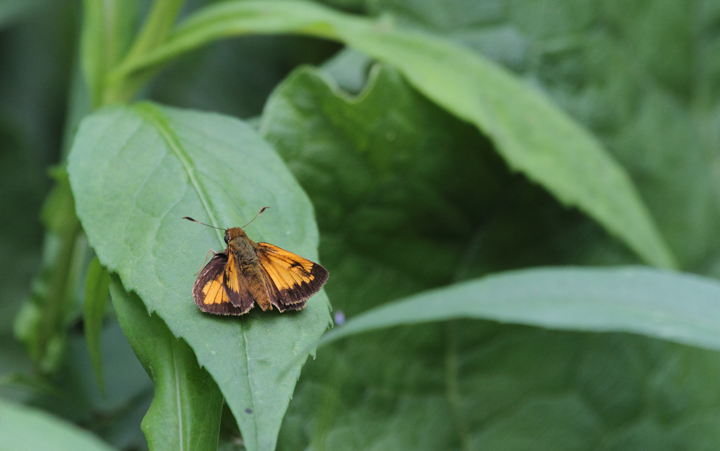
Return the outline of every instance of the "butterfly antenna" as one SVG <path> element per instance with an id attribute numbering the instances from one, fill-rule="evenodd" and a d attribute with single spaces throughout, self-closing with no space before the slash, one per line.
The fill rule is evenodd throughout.
<path id="1" fill-rule="evenodd" d="M 222 230 L 226 230 L 226 229 L 213 226 L 196 220 L 190 217 L 185 217 L 181 218 L 184 219 L 210 227 L 215 229 Z"/>
<path id="2" fill-rule="evenodd" d="M 266 206 L 259 211 L 253 219 L 246 224 L 241 227 L 241 229 L 245 227 L 251 223 L 261 214 L 267 209 L 270 207 Z"/>

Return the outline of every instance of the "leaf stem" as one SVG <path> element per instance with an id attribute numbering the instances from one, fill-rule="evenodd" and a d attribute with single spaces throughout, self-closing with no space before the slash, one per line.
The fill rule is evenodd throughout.
<path id="1" fill-rule="evenodd" d="M 122 65 L 129 61 L 143 58 L 145 54 L 152 51 L 166 40 L 183 5 L 183 0 L 156 0 L 153 5 L 141 30 L 123 61 Z M 153 72 L 143 71 L 133 74 L 126 74 L 122 77 L 106 77 L 101 101 L 102 105 L 117 103 L 128 103 L 135 94 L 149 79 Z"/>

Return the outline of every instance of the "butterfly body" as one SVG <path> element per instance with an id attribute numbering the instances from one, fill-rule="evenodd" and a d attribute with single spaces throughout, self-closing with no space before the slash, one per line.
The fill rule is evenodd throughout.
<path id="1" fill-rule="evenodd" d="M 226 253 L 236 257 L 238 269 L 238 276 L 244 279 L 247 288 L 254 300 L 261 308 L 264 311 L 272 309 L 272 305 L 266 285 L 265 278 L 261 267 L 259 263 L 257 244 L 248 238 L 244 231 L 240 228 L 231 228 L 226 231 L 226 241 L 228 245 Z"/>
<path id="2" fill-rule="evenodd" d="M 301 309 L 306 305 L 307 299 L 320 290 L 328 277 L 328 272 L 320 265 L 269 243 L 256 243 L 249 238 L 241 227 L 225 229 L 224 239 L 227 245 L 224 252 L 216 253 L 210 261 L 202 270 L 193 287 L 193 297 L 199 308 L 205 312 L 223 315 L 241 315 L 248 312 L 256 302 L 264 312 L 274 306 L 281 312 Z"/>

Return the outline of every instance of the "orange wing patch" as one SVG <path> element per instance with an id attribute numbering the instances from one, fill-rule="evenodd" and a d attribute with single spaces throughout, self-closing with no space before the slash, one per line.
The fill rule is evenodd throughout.
<path id="1" fill-rule="evenodd" d="M 229 299 L 222 284 L 222 277 L 217 277 L 217 278 L 206 283 L 201 292 L 205 295 L 203 302 L 204 305 L 213 304 L 220 304 L 224 302 L 229 302 Z"/>
<path id="2" fill-rule="evenodd" d="M 240 292 L 240 276 L 236 259 L 232 253 L 228 253 L 228 261 L 225 268 L 225 278 L 226 284 L 228 289 L 234 292 Z"/>
<path id="3" fill-rule="evenodd" d="M 254 299 L 248 286 L 245 274 L 242 274 L 241 270 L 238 264 L 237 256 L 230 252 L 228 255 L 228 259 L 223 276 L 223 285 L 229 301 L 236 309 L 234 314 L 244 314 L 252 308 L 254 303 Z"/>

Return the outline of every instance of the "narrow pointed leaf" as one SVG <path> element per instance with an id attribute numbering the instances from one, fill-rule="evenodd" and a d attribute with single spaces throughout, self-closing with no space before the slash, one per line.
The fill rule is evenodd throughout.
<path id="1" fill-rule="evenodd" d="M 137 295 L 126 292 L 116 278 L 111 287 L 113 302 L 122 328 L 140 361 L 153 382 L 155 393 L 152 403 L 142 422 L 142 428 L 149 446 L 150 450 L 201 450 L 213 451 L 217 449 L 223 400 L 219 389 L 206 371 L 199 367 L 192 349 L 181 339 L 175 338 L 160 318 L 156 315 L 148 315 L 147 310 Z"/>
<path id="2" fill-rule="evenodd" d="M 153 52 L 127 61 L 112 76 L 117 77 L 164 61 L 214 40 L 229 36 L 256 33 L 296 33 L 338 40 L 372 57 L 392 65 L 399 69 L 413 86 L 441 106 L 457 116 L 474 124 L 494 141 L 498 151 L 513 169 L 521 171 L 548 190 L 563 203 L 578 207 L 626 242 L 628 246 L 649 263 L 663 267 L 675 267 L 676 263 L 627 173 L 610 155 L 594 137 L 537 91 L 491 61 L 442 37 L 398 28 L 388 21 L 377 21 L 339 13 L 315 4 L 303 2 L 235 1 L 206 7 L 186 20 L 167 41 Z"/>
<path id="3" fill-rule="evenodd" d="M 209 250 L 221 251 L 225 246 L 220 232 L 180 219 L 186 215 L 219 227 L 239 226 L 250 220 L 264 205 L 272 207 L 245 230 L 252 240 L 269 242 L 316 261 L 318 233 L 309 200 L 275 152 L 255 132 L 241 121 L 220 115 L 141 104 L 133 107 L 110 107 L 83 120 L 69 158 L 69 170 L 79 218 L 102 264 L 119 275 L 126 290 L 137 293 L 151 313 L 157 313 L 176 337 L 182 337 L 194 351 L 201 366 L 206 368 L 218 385 L 238 423 L 248 450 L 274 450 L 279 427 L 309 347 L 329 325 L 328 299 L 321 293 L 311 298 L 303 311 L 280 314 L 276 311 L 261 312 L 256 309 L 242 317 L 222 317 L 201 313 L 190 296 L 193 282 Z M 286 372 L 289 361 L 297 362 Z"/>
<path id="4" fill-rule="evenodd" d="M 713 350 L 720 350 L 720 285 L 717 281 L 699 276 L 638 267 L 606 269 L 572 268 L 549 268 L 514 271 L 424 292 L 374 309 L 349 320 L 342 326 L 328 332 L 322 339 L 323 344 L 358 333 L 399 325 L 464 318 L 475 318 L 530 325 L 554 329 L 603 332 L 617 331 L 630 332 Z"/>

